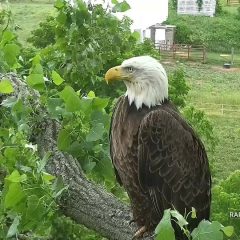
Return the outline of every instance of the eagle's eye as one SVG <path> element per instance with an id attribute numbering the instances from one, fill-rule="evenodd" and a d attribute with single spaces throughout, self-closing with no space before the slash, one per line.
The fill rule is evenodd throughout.
<path id="1" fill-rule="evenodd" d="M 133 71 L 133 67 L 127 67 L 127 71 L 130 73 L 134 72 Z"/>

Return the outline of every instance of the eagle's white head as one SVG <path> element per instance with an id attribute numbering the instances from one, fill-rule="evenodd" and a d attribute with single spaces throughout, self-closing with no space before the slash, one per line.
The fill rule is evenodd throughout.
<path id="1" fill-rule="evenodd" d="M 110 82 L 114 80 L 123 80 L 127 88 L 126 95 L 128 98 L 130 106 L 134 102 L 138 110 L 143 105 L 150 107 L 162 104 L 163 100 L 168 98 L 168 80 L 166 72 L 162 65 L 155 59 L 149 56 L 141 56 L 139 57 L 134 57 L 126 60 L 119 66 L 114 67 L 108 70 L 105 76 L 106 81 Z"/>

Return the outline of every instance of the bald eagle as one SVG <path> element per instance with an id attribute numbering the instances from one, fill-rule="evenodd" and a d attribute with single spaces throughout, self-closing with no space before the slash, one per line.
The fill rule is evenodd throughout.
<path id="1" fill-rule="evenodd" d="M 108 70 L 105 76 L 105 80 L 109 83 L 116 80 L 122 80 L 125 84 L 127 88 L 126 95 L 120 97 L 115 107 L 112 117 L 110 133 L 110 152 L 116 175 L 118 182 L 123 185 L 129 196 L 133 213 L 133 218 L 139 227 L 135 235 L 136 238 L 142 237 L 143 233 L 148 232 L 152 232 L 163 216 L 164 209 L 175 208 L 183 215 L 191 211 L 193 206 L 196 210 L 197 219 L 189 221 L 189 226 L 190 230 L 196 227 L 201 220 L 205 219 L 209 219 L 211 198 L 211 177 L 207 155 L 203 144 L 193 129 L 171 102 L 168 97 L 168 78 L 166 72 L 161 64 L 154 58 L 147 56 L 142 56 L 127 59 L 119 66 L 114 67 Z M 184 239 L 184 237 L 179 237 L 182 233 L 179 234 L 175 225 L 175 230 L 180 240 Z"/>

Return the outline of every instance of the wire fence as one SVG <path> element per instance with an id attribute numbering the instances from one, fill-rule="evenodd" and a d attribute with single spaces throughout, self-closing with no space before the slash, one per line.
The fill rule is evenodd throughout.
<path id="1" fill-rule="evenodd" d="M 227 5 L 229 6 L 233 6 L 240 5 L 240 0 L 227 0 Z"/>
<path id="2" fill-rule="evenodd" d="M 156 43 L 155 46 L 159 51 L 159 53 L 163 60 L 167 61 L 172 60 L 192 61 L 195 62 L 208 63 L 216 65 L 220 65 L 222 66 L 225 64 L 229 64 L 233 67 L 240 67 L 240 50 L 232 47 L 229 47 L 229 49 L 215 49 L 215 51 L 211 51 L 208 49 L 213 49 L 213 45 L 208 48 L 202 45 L 180 44 L 170 44 Z M 215 48 L 219 44 L 215 44 Z"/>
<path id="3" fill-rule="evenodd" d="M 155 44 L 155 47 L 158 49 L 161 56 L 164 60 L 170 60 L 172 59 L 177 60 L 184 59 L 182 60 L 194 61 L 198 61 L 204 63 L 206 62 L 206 49 L 204 46 L 200 45 L 179 44 Z"/>
<path id="4" fill-rule="evenodd" d="M 211 103 L 195 102 L 194 104 L 198 106 L 198 109 L 203 110 L 206 114 L 211 115 L 224 116 L 224 115 L 236 118 L 240 118 L 240 105 L 236 105 L 224 104 Z"/>

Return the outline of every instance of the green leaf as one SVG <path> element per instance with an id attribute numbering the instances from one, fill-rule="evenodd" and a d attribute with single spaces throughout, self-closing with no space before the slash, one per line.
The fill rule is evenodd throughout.
<path id="1" fill-rule="evenodd" d="M 109 182 L 113 182 L 115 178 L 112 166 L 111 160 L 107 158 L 104 158 L 99 161 L 98 161 L 96 166 L 94 170 L 103 177 L 104 177 L 105 182 L 107 179 Z"/>
<path id="2" fill-rule="evenodd" d="M 181 228 L 182 230 L 183 226 L 189 225 L 188 224 L 188 223 L 184 217 L 176 210 L 171 210 L 170 212 L 172 216 L 173 217 L 177 219 L 177 222 L 178 224 Z"/>
<path id="3" fill-rule="evenodd" d="M 45 183 L 49 183 L 56 178 L 56 177 L 48 173 L 44 172 L 43 173 L 42 178 Z"/>
<path id="4" fill-rule="evenodd" d="M 133 37 L 138 41 L 140 41 L 141 37 L 140 33 L 136 31 L 135 30 L 132 34 Z"/>
<path id="5" fill-rule="evenodd" d="M 56 118 L 60 117 L 58 116 L 61 115 L 65 110 L 65 109 L 63 105 L 63 100 L 59 98 L 48 98 L 47 101 L 47 109 L 51 116 L 51 117 Z"/>
<path id="6" fill-rule="evenodd" d="M 17 63 L 17 58 L 15 58 L 19 55 L 20 51 L 20 47 L 18 45 L 14 44 L 6 44 L 3 49 L 5 59 L 8 65 L 12 67 Z"/>
<path id="7" fill-rule="evenodd" d="M 43 215 L 46 214 L 46 205 L 44 201 L 44 198 L 40 198 L 36 195 L 35 195 L 28 196 L 26 206 L 27 204 L 26 214 L 23 220 L 24 230 L 30 230 L 34 228 L 39 225 L 39 221 L 43 221 Z"/>
<path id="8" fill-rule="evenodd" d="M 64 151 L 68 149 L 71 143 L 71 137 L 68 131 L 64 129 L 60 130 L 60 131 L 58 135 L 57 141 L 57 145 L 59 150 Z"/>
<path id="9" fill-rule="evenodd" d="M 130 6 L 126 1 L 122 1 L 124 2 L 118 3 L 114 6 L 112 10 L 114 13 L 119 12 L 124 12 L 132 8 Z"/>
<path id="10" fill-rule="evenodd" d="M 86 173 L 91 173 L 93 169 L 96 165 L 96 162 L 92 161 L 86 161 L 88 162 L 84 162 L 82 165 L 83 168 Z"/>
<path id="11" fill-rule="evenodd" d="M 102 139 L 102 137 L 105 131 L 104 126 L 102 123 L 99 123 L 95 124 L 91 130 L 91 131 L 86 137 L 86 141 L 89 142 L 96 141 L 100 139 Z"/>
<path id="12" fill-rule="evenodd" d="M 54 6 L 58 9 L 60 9 L 64 7 L 64 1 L 62 0 L 56 0 Z"/>
<path id="13" fill-rule="evenodd" d="M 6 79 L 4 79 L 0 81 L 0 93 L 8 94 L 14 92 L 14 89 L 12 85 L 10 80 Z"/>
<path id="14" fill-rule="evenodd" d="M 16 148 L 7 147 L 4 151 L 4 155 L 8 160 L 9 161 L 13 161 L 15 163 L 16 160 L 17 150 Z"/>
<path id="15" fill-rule="evenodd" d="M 5 30 L 2 36 L 1 44 L 2 46 L 9 42 L 10 42 L 14 39 L 15 39 L 16 36 L 10 31 L 7 30 L 6 32 Z"/>
<path id="16" fill-rule="evenodd" d="M 71 144 L 67 151 L 73 156 L 76 157 L 80 157 L 78 156 L 82 153 L 83 149 L 82 151 L 82 145 L 78 142 L 76 141 L 72 143 Z"/>
<path id="17" fill-rule="evenodd" d="M 34 74 L 30 74 L 27 78 L 26 80 L 29 86 L 30 86 L 37 90 L 44 90 L 45 86 L 43 75 L 44 74 L 38 74 L 32 73 Z"/>
<path id="18" fill-rule="evenodd" d="M 64 80 L 56 71 L 52 71 L 52 77 L 53 81 L 57 86 L 61 85 L 64 81 Z"/>
<path id="19" fill-rule="evenodd" d="M 68 189 L 68 186 L 65 186 L 61 176 L 58 176 L 54 182 L 52 186 L 54 191 L 53 197 L 56 198 L 60 196 L 64 191 Z"/>
<path id="20" fill-rule="evenodd" d="M 82 98 L 80 101 L 80 110 L 86 114 L 89 114 L 92 109 L 92 103 L 93 99 Z"/>
<path id="21" fill-rule="evenodd" d="M 79 97 L 72 87 L 68 86 L 66 86 L 59 94 L 60 98 L 64 100 L 66 106 L 66 110 L 70 112 L 72 112 L 79 111 L 81 106 L 81 102 Z"/>
<path id="22" fill-rule="evenodd" d="M 0 126 L 0 137 L 8 137 L 9 133 L 9 130 L 6 128 L 1 128 Z"/>
<path id="23" fill-rule="evenodd" d="M 10 182 L 15 183 L 23 182 L 27 180 L 27 178 L 26 174 L 20 175 L 20 173 L 16 170 L 15 170 L 11 173 L 12 174 L 7 177 L 4 179 Z"/>
<path id="24" fill-rule="evenodd" d="M 112 4 L 117 4 L 118 2 L 118 0 L 111 0 Z"/>
<path id="25" fill-rule="evenodd" d="M 43 68 L 41 64 L 39 63 L 38 63 L 34 64 L 34 65 L 31 69 L 30 73 L 33 74 L 42 74 L 43 77 Z"/>
<path id="26" fill-rule="evenodd" d="M 77 0 L 78 9 L 82 12 L 88 12 L 88 9 L 85 2 L 86 1 L 80 0 L 78 2 Z"/>
<path id="27" fill-rule="evenodd" d="M 88 98 L 92 99 L 96 97 L 94 92 L 92 91 L 90 91 L 87 96 Z"/>
<path id="28" fill-rule="evenodd" d="M 233 235 L 234 231 L 234 227 L 232 226 L 225 226 L 227 227 L 222 227 L 221 229 L 227 237 L 231 237 Z"/>
<path id="29" fill-rule="evenodd" d="M 18 204 L 25 196 L 23 192 L 22 188 L 20 184 L 20 183 L 15 182 L 17 183 L 11 183 L 8 188 L 8 190 L 5 197 L 4 202 L 4 207 L 8 209 L 8 208 L 12 208 Z"/>
<path id="30" fill-rule="evenodd" d="M 41 57 L 38 53 L 37 55 L 33 57 L 32 61 L 32 65 L 34 66 L 38 64 L 42 64 L 41 63 L 42 58 Z"/>
<path id="31" fill-rule="evenodd" d="M 42 159 L 38 162 L 37 163 L 38 167 L 37 165 L 37 171 L 38 173 L 42 172 L 42 171 L 46 165 L 46 164 L 48 160 L 51 155 L 51 153 L 49 152 L 47 153 L 46 153 Z"/>
<path id="32" fill-rule="evenodd" d="M 157 226 L 155 230 L 155 234 L 157 235 L 155 239 L 158 240 L 175 240 L 175 237 L 174 230 L 171 224 L 171 218 L 170 209 L 166 209 L 168 210 L 164 210 L 164 214 L 163 217 L 160 222 Z"/>
<path id="33" fill-rule="evenodd" d="M 212 223 L 208 221 L 204 220 L 202 221 L 201 221 L 197 228 L 194 229 L 191 234 L 192 238 L 192 240 L 207 240 L 205 239 L 212 240 L 223 240 L 223 233 L 221 230 L 221 225 L 219 222 L 213 221 Z"/>
<path id="34" fill-rule="evenodd" d="M 18 101 L 16 97 L 15 96 L 11 96 L 2 101 L 1 106 L 3 106 L 9 108 L 13 107 L 16 103 Z"/>
<path id="35" fill-rule="evenodd" d="M 106 113 L 104 111 L 100 111 L 96 110 L 97 111 L 93 111 L 91 115 L 91 118 L 92 122 L 100 122 L 104 124 L 105 128 L 107 127 L 110 122 L 110 116 Z"/>
<path id="36" fill-rule="evenodd" d="M 192 209 L 191 214 L 191 218 L 195 219 L 196 217 L 196 210 L 193 206 Z"/>
<path id="37" fill-rule="evenodd" d="M 12 110 L 17 113 L 21 113 L 25 111 L 23 110 L 26 110 L 24 103 L 22 99 L 19 99 L 13 107 Z"/>
<path id="38" fill-rule="evenodd" d="M 64 25 L 67 20 L 67 17 L 65 13 L 64 12 L 60 12 L 56 18 L 56 19 L 59 24 Z"/>
<path id="39" fill-rule="evenodd" d="M 108 98 L 94 98 L 93 101 L 93 109 L 100 110 L 105 109 L 103 108 L 107 107 L 109 100 Z"/>
<path id="40" fill-rule="evenodd" d="M 7 238 L 11 238 L 12 237 L 18 233 L 18 225 L 19 227 L 21 217 L 20 216 L 16 216 L 13 221 L 13 222 L 9 228 L 7 234 Z"/>

